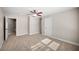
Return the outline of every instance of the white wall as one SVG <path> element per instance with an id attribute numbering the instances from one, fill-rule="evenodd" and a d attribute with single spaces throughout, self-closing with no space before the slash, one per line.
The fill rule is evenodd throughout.
<path id="1" fill-rule="evenodd" d="M 10 18 L 10 19 L 8 19 L 9 24 L 8 27 L 9 31 L 7 32 L 11 33 L 13 30 L 12 31 L 13 27 L 13 23 L 11 22 L 14 22 L 10 20 L 12 19 L 11 18 L 16 19 L 16 35 L 18 36 L 26 34 L 30 34 L 28 33 L 33 34 L 40 33 L 40 29 L 41 31 L 40 26 L 41 26 L 40 22 L 40 20 L 41 22 L 40 17 L 33 17 L 32 15 L 28 16 L 30 15 L 8 15 L 7 18 Z M 29 27 L 28 28 L 28 26 L 29 26 Z"/>
<path id="2" fill-rule="evenodd" d="M 3 14 L 1 8 L 0 9 L 0 49 L 4 40 L 4 31 L 3 26 L 4 28 L 3 19 Z"/>
<path id="3" fill-rule="evenodd" d="M 13 30 L 12 31 L 13 26 L 12 28 L 13 24 L 13 20 L 12 22 L 11 19 L 16 19 L 16 34 L 17 36 L 21 35 L 28 34 L 28 16 L 26 15 L 7 15 L 6 17 L 9 23 L 8 28 L 9 29 L 8 33 L 10 34 Z"/>
<path id="4" fill-rule="evenodd" d="M 45 19 L 45 20 L 47 24 L 46 24 L 48 29 L 47 32 L 50 32 L 47 34 L 50 36 L 58 38 L 63 40 L 68 41 L 75 43 L 78 43 L 79 45 L 79 35 L 78 37 L 79 31 L 79 20 L 78 16 L 79 18 L 78 12 L 79 14 L 78 9 L 73 9 L 68 11 L 63 12 L 53 15 L 52 14 L 49 18 Z M 50 23 L 52 24 L 52 27 L 49 26 L 51 26 Z M 47 20 L 48 20 L 48 21 L 47 22 Z M 50 20 L 51 20 L 51 21 L 50 22 Z M 52 29 L 52 30 L 51 31 L 51 29 Z M 50 35 L 49 34 L 50 33 Z"/>
<path id="5" fill-rule="evenodd" d="M 16 21 L 16 35 L 18 36 L 28 34 L 28 16 L 17 16 Z"/>

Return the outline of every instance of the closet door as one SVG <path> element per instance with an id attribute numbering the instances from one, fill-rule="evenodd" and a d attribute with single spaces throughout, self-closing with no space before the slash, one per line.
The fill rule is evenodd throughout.
<path id="1" fill-rule="evenodd" d="M 44 24 L 45 28 L 44 26 L 44 31 L 45 33 L 44 34 L 48 36 L 52 36 L 53 30 L 53 18 L 48 17 L 50 18 L 45 18 L 44 21 L 45 23 Z"/>
<path id="2" fill-rule="evenodd" d="M 16 20 L 16 36 L 20 36 L 23 35 L 28 34 L 28 17 L 26 16 L 18 16 Z"/>
<path id="3" fill-rule="evenodd" d="M 40 32 L 41 28 L 40 27 L 40 17 L 36 16 L 37 17 L 31 16 L 29 16 L 29 33 L 30 35 L 35 34 L 41 33 Z"/>

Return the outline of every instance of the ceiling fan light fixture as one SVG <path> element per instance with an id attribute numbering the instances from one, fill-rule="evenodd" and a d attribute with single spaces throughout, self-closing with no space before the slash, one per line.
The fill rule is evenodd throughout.
<path id="1" fill-rule="evenodd" d="M 37 16 L 37 14 L 33 14 L 33 16 Z"/>
<path id="2" fill-rule="evenodd" d="M 38 12 L 35 10 L 31 11 L 29 12 L 31 12 L 33 16 L 42 16 L 43 13 L 42 12 Z"/>

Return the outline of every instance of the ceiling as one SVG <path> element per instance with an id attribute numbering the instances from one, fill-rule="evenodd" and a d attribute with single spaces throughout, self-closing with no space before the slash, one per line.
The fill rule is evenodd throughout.
<path id="1" fill-rule="evenodd" d="M 37 10 L 43 12 L 43 14 L 44 16 L 57 13 L 60 12 L 66 11 L 72 9 L 76 7 L 2 7 L 3 11 L 5 15 L 23 15 L 30 14 L 30 11 L 35 10 Z"/>

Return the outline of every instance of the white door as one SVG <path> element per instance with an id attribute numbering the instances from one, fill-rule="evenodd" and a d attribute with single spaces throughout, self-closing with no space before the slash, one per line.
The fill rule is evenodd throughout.
<path id="1" fill-rule="evenodd" d="M 30 35 L 35 34 L 41 33 L 40 32 L 41 28 L 40 27 L 40 18 L 38 16 L 34 17 L 35 16 L 29 16 L 29 33 Z"/>
<path id="2" fill-rule="evenodd" d="M 5 20 L 5 40 L 9 39 L 8 38 L 8 17 L 6 15 Z"/>
<path id="3" fill-rule="evenodd" d="M 52 33 L 53 29 L 53 20 L 52 22 L 53 19 L 49 17 L 50 18 L 45 18 L 45 30 L 44 28 L 45 32 L 45 35 L 50 36 L 52 36 L 53 31 Z"/>
<path id="4" fill-rule="evenodd" d="M 23 35 L 28 34 L 28 17 L 26 16 L 18 16 L 16 20 L 16 36 L 20 36 Z"/>

